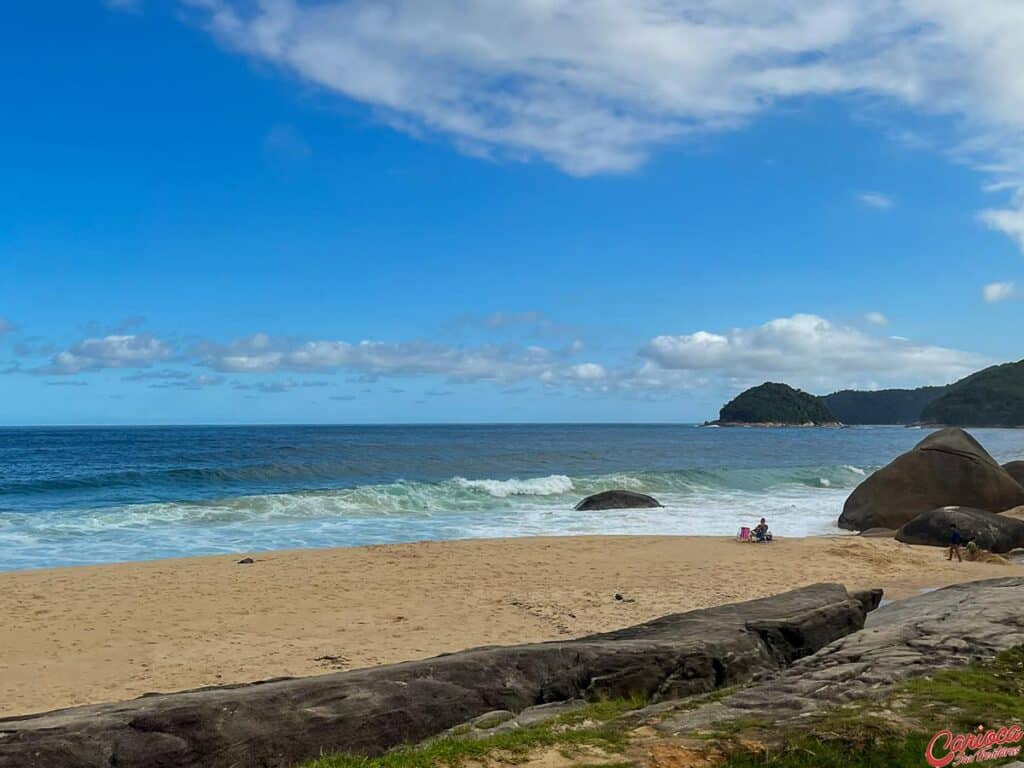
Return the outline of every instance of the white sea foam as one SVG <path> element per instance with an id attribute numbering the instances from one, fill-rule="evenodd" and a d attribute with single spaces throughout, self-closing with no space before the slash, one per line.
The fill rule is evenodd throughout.
<path id="1" fill-rule="evenodd" d="M 573 477 L 554 475 L 535 478 L 457 478 L 435 483 L 403 481 L 332 490 L 241 496 L 216 500 L 148 503 L 93 509 L 45 511 L 28 515 L 0 513 L 0 549 L 6 553 L 0 568 L 23 568 L 215 553 L 326 546 L 349 546 L 407 541 L 543 535 L 624 534 L 727 535 L 765 515 L 776 535 L 803 536 L 836 531 L 835 522 L 847 493 L 859 480 L 859 474 L 839 465 L 831 467 L 725 469 L 642 472 Z M 580 512 L 573 508 L 580 497 L 616 486 L 656 495 L 663 508 Z"/>
<path id="2" fill-rule="evenodd" d="M 550 475 L 545 477 L 524 480 L 516 479 L 500 480 L 488 479 L 470 480 L 460 477 L 455 478 L 454 482 L 462 488 L 482 490 L 497 498 L 506 498 L 510 496 L 540 496 L 555 495 L 567 493 L 574 489 L 574 484 L 572 479 L 564 475 Z"/>

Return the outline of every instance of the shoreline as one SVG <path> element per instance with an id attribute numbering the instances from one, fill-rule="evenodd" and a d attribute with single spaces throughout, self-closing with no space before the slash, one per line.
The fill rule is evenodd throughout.
<path id="1" fill-rule="evenodd" d="M 615 533 L 609 534 L 581 533 L 569 534 L 534 535 L 488 537 L 468 537 L 444 539 L 421 539 L 410 541 L 392 541 L 373 544 L 356 544 L 344 546 L 304 547 L 292 547 L 192 554 L 188 555 L 74 564 L 0 570 L 0 581 L 5 577 L 42 573 L 181 563 L 197 561 L 222 561 L 226 559 L 237 564 L 243 559 L 251 558 L 255 561 L 276 556 L 298 555 L 329 552 L 342 552 L 358 550 L 372 550 L 389 547 L 416 547 L 430 545 L 527 541 L 589 539 L 675 539 L 719 541 L 733 541 L 735 537 L 717 534 L 681 534 Z M 870 536 L 864 537 L 861 532 L 837 528 L 833 531 L 794 536 L 780 535 L 774 536 L 773 541 L 800 541 L 835 538 L 874 538 Z"/>
<path id="2" fill-rule="evenodd" d="M 288 676 L 305 676 L 427 657 L 476 646 L 558 640 L 625 627 L 668 614 L 775 594 L 815 582 L 837 581 L 855 589 L 883 587 L 889 600 L 962 581 L 1024 574 L 1024 566 L 981 563 L 947 564 L 943 550 L 841 534 L 777 540 L 767 545 L 739 544 L 727 537 L 593 536 L 467 540 L 255 553 L 253 564 L 239 565 L 240 554 L 0 573 L 0 648 L 0 716 L 13 716 L 89 703 L 121 700 L 156 691 L 171 691 Z"/>

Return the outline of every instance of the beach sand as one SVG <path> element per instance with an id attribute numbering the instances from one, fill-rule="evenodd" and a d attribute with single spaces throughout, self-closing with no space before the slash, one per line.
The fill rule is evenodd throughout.
<path id="1" fill-rule="evenodd" d="M 119 700 L 154 691 L 169 691 L 286 676 L 301 676 L 420 658 L 475 646 L 561 639 L 627 626 L 666 614 L 763 596 L 820 581 L 839 581 L 851 588 L 884 587 L 890 599 L 959 581 L 1024 574 L 1024 566 L 946 562 L 943 549 L 907 546 L 891 540 L 838 536 L 780 540 L 768 545 L 749 545 L 712 537 L 581 537 L 486 540 L 260 553 L 252 565 L 237 565 L 238 555 L 6 573 L 0 575 L 0 715 L 16 715 L 87 703 Z"/>

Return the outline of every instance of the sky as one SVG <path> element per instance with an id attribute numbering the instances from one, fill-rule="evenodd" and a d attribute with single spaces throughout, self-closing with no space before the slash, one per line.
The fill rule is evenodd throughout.
<path id="1" fill-rule="evenodd" d="M 764 380 L 784 381 L 812 392 L 946 383 L 991 363 L 1020 359 L 1024 280 L 1024 4 L 1013 0 L 434 0 L 70 0 L 12 5 L 0 30 L 4 82 L 0 122 L 0 425 L 232 423 L 503 422 L 693 422 L 715 417 L 723 401 Z"/>

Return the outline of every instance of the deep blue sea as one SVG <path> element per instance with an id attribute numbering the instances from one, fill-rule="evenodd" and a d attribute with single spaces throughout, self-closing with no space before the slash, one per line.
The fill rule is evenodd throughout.
<path id="1" fill-rule="evenodd" d="M 304 547 L 331 547 L 433 539 L 580 534 L 732 534 L 763 515 L 780 536 L 833 532 L 844 498 L 863 477 L 925 437 L 925 431 L 895 427 L 835 429 L 719 429 L 680 425 L 481 425 L 477 426 L 396 426 L 52 428 L 0 429 L 0 570 Z M 572 506 L 583 496 L 612 486 L 652 493 L 666 505 L 665 509 L 576 512 Z M 973 432 L 1000 461 L 1024 458 L 1024 430 L 977 430 Z"/>

